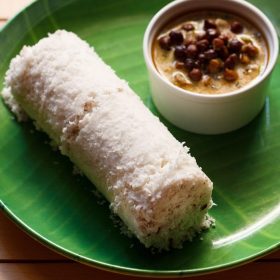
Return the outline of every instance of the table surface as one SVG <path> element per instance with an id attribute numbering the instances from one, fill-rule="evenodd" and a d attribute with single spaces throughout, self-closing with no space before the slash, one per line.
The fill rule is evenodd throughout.
<path id="1" fill-rule="evenodd" d="M 125 276 L 104 271 L 86 266 L 66 258 L 52 251 L 34 240 L 21 230 L 2 213 L 0 211 L 0 280 L 33 280 L 57 279 L 61 280 L 68 279 L 77 279 L 81 280 L 94 279 L 109 279 L 113 280 L 118 279 L 140 279 L 135 277 Z M 223 279 L 254 280 L 262 279 L 271 280 L 280 280 L 280 249 L 260 259 L 236 268 L 204 276 L 192 277 L 188 279 L 205 280 L 219 280 Z M 12 16 L 19 10 L 32 1 L 28 0 L 0 0 L 0 28 Z"/>

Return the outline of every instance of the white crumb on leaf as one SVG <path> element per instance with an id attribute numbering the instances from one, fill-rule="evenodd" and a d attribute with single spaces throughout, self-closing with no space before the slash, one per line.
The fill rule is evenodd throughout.
<path id="1" fill-rule="evenodd" d="M 28 116 L 27 115 L 17 102 L 14 97 L 11 93 L 11 89 L 9 87 L 5 87 L 2 92 L 2 96 L 5 103 L 10 109 L 13 114 L 14 112 L 14 114 L 19 122 L 24 122 L 28 120 Z M 14 119 L 13 117 L 12 119 Z"/>

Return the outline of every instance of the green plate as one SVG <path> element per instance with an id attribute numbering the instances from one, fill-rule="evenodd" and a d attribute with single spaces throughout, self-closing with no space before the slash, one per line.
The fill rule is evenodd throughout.
<path id="1" fill-rule="evenodd" d="M 211 214 L 216 220 L 216 228 L 207 231 L 191 243 L 185 243 L 183 249 L 157 254 L 145 249 L 136 239 L 125 237 L 110 216 L 108 205 L 92 194 L 93 186 L 86 178 L 72 175 L 73 167 L 69 160 L 50 148 L 47 137 L 42 133 L 35 131 L 31 123 L 20 124 L 16 122 L 7 108 L 0 102 L 0 204 L 2 209 L 20 226 L 38 240 L 59 252 L 81 262 L 109 270 L 132 274 L 162 276 L 178 276 L 212 272 L 241 264 L 249 261 L 279 247 L 280 243 L 280 140 L 280 90 L 279 83 L 280 67 L 279 62 L 273 75 L 265 108 L 257 118 L 247 126 L 235 132 L 217 136 L 203 136 L 185 132 L 162 120 L 180 141 L 185 141 L 201 166 L 214 182 L 214 200 L 218 206 L 211 209 Z M 163 0 L 142 1 L 128 0 L 75 0 L 41 0 L 33 3 L 14 18 L 0 31 L 0 81 L 1 85 L 10 60 L 21 48 L 24 44 L 33 44 L 48 33 L 60 28 L 71 30 L 96 47 L 97 52 L 116 70 L 119 76 L 129 81 L 131 86 L 141 97 L 153 113 L 158 114 L 151 100 L 146 70 L 142 53 L 142 40 L 144 31 L 149 21 L 155 12 L 169 1 Z M 276 26 L 280 26 L 279 4 L 275 1 L 258 1 L 253 2 L 268 14 Z"/>

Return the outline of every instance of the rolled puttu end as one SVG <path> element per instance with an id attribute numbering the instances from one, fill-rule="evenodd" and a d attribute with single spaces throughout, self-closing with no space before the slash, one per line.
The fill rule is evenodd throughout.
<path id="1" fill-rule="evenodd" d="M 62 153 L 68 156 L 77 167 L 90 179 L 111 204 L 111 208 L 146 247 L 153 247 L 164 249 L 181 246 L 184 240 L 190 240 L 203 229 L 209 227 L 212 221 L 207 214 L 212 205 L 212 182 L 203 172 L 194 159 L 188 152 L 188 148 L 176 140 L 163 124 L 145 106 L 124 80 L 120 79 L 110 67 L 106 65 L 90 46 L 73 33 L 59 30 L 31 47 L 24 47 L 18 56 L 13 59 L 7 72 L 3 97 L 15 114 L 17 108 L 21 108 L 59 147 Z"/>

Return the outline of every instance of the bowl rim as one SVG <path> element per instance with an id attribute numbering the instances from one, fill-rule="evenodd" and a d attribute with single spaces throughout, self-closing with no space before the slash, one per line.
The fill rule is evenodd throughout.
<path id="1" fill-rule="evenodd" d="M 174 85 L 173 83 L 166 79 L 158 72 L 151 56 L 151 46 L 150 42 L 154 38 L 150 35 L 154 28 L 157 32 L 162 26 L 156 26 L 161 17 L 168 13 L 170 9 L 185 2 L 186 3 L 198 2 L 202 0 L 175 0 L 161 8 L 151 19 L 145 31 L 143 41 L 143 53 L 147 68 L 163 83 L 172 91 L 181 97 L 190 97 L 204 101 L 215 101 L 232 97 L 239 97 L 243 94 L 254 88 L 264 81 L 271 73 L 274 68 L 277 61 L 279 50 L 279 42 L 277 32 L 273 25 L 266 15 L 258 8 L 249 2 L 242 0 L 222 0 L 223 1 L 227 1 L 234 5 L 242 5 L 246 9 L 254 13 L 257 17 L 262 19 L 270 33 L 269 35 L 264 34 L 269 50 L 269 54 L 266 68 L 264 69 L 263 73 L 243 87 L 239 89 L 230 92 L 209 94 L 207 93 L 200 93 L 186 90 Z M 271 35 L 271 42 L 267 38 Z M 214 0 L 212 0 L 210 5 L 214 3 Z M 221 0 L 215 0 L 216 3 Z M 242 15 L 242 17 L 246 19 L 246 17 Z M 219 10 L 222 11 L 223 7 Z M 238 15 L 238 12 L 234 13 Z"/>

